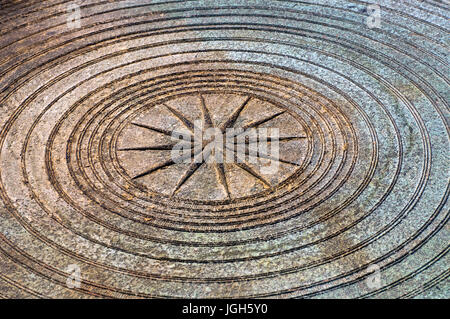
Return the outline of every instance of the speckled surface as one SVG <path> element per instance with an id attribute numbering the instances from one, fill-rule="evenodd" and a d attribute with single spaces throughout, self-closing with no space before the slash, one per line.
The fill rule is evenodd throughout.
<path id="1" fill-rule="evenodd" d="M 0 78 L 0 297 L 7 298 L 384 298 L 449 298 L 449 153 L 449 5 L 444 1 L 293 1 L 219 1 L 78 1 L 80 20 L 76 19 L 75 1 L 1 1 Z M 280 165 L 276 173 L 262 174 L 261 164 L 171 163 L 168 134 L 176 130 L 189 135 L 195 121 L 211 127 L 262 127 L 280 130 Z M 371 3 L 380 9 L 379 25 L 374 27 L 374 14 Z M 75 268 L 80 270 L 80 284 L 76 280 Z"/>

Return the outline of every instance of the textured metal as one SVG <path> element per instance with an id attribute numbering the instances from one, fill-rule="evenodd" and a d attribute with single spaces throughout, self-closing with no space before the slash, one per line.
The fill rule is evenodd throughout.
<path id="1" fill-rule="evenodd" d="M 172 297 L 373 298 L 449 298 L 449 107 L 449 51 L 448 5 L 443 1 L 274 1 L 161 1 L 80 1 L 80 21 L 69 21 L 72 1 L 1 1 L 0 79 L 0 298 Z M 175 130 L 191 135 L 195 119 L 210 127 L 264 127 L 281 129 L 279 171 L 271 175 L 261 174 L 259 166 L 245 163 L 172 163 L 169 137 Z M 369 4 L 378 4 L 381 11 L 379 28 L 370 26 Z M 81 268 L 81 286 L 68 285 L 73 264 Z"/>

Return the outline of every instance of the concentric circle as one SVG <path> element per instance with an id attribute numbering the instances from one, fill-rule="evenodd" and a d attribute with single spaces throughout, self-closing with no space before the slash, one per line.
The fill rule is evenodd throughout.
<path id="1" fill-rule="evenodd" d="M 73 2 L 11 2 L 1 8 L 3 37 L 0 41 L 0 269 L 0 297 L 83 297 L 195 297 L 304 297 L 345 298 L 448 297 L 449 256 L 448 199 L 449 174 L 448 39 L 448 6 L 427 1 L 380 1 L 374 2 L 352 1 L 212 1 L 85 1 L 80 7 Z M 205 152 L 213 139 L 209 132 L 225 133 L 229 129 L 252 129 L 256 132 L 279 132 L 279 153 L 272 153 L 275 139 L 270 140 L 266 150 L 240 161 L 209 161 L 219 151 Z M 246 157 L 260 137 L 233 135 L 231 144 L 220 138 L 234 160 L 239 146 Z M 370 4 L 378 5 L 382 14 L 378 28 L 371 25 Z M 173 156 L 175 145 L 188 150 L 189 160 L 177 161 Z M 74 265 L 80 270 L 81 285 L 69 285 Z"/>

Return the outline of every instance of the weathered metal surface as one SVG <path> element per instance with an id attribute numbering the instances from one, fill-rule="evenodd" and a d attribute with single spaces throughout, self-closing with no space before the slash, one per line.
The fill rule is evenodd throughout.
<path id="1" fill-rule="evenodd" d="M 86 298 L 91 297 L 294 297 L 339 298 L 449 297 L 449 234 L 448 217 L 449 153 L 448 4 L 435 1 L 221 1 L 81 1 L 79 14 L 71 1 L 2 1 L 0 54 L 0 297 Z M 276 174 L 263 175 L 258 167 L 232 163 L 171 163 L 168 133 L 180 130 L 190 135 L 195 120 L 220 129 L 245 125 L 280 129 L 280 165 Z M 372 16 L 369 5 L 380 5 L 380 27 L 373 26 Z M 77 266 L 80 271 L 81 285 L 73 279 Z"/>

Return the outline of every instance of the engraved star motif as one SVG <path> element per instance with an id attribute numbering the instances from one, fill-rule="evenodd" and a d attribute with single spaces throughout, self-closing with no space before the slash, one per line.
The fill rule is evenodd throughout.
<path id="1" fill-rule="evenodd" d="M 200 128 L 191 121 L 183 114 L 174 108 L 165 103 L 161 104 L 188 130 L 183 132 L 163 129 L 146 124 L 131 122 L 134 126 L 171 137 L 178 136 L 179 141 L 183 141 L 187 144 L 186 147 L 190 150 L 187 155 L 183 155 L 177 158 L 169 158 L 161 162 L 155 164 L 143 172 L 131 177 L 134 181 L 160 170 L 176 164 L 182 161 L 191 159 L 190 163 L 184 174 L 180 177 L 170 195 L 175 196 L 180 189 L 194 174 L 203 165 L 207 163 L 211 163 L 216 174 L 217 181 L 222 187 L 224 193 L 228 199 L 231 199 L 229 184 L 226 177 L 226 167 L 223 162 L 213 161 L 207 161 L 215 151 L 207 151 L 207 146 L 210 141 L 203 142 L 199 145 L 195 140 L 194 131 L 199 128 L 203 136 L 206 130 L 213 128 L 218 129 L 223 134 L 230 128 L 235 128 L 235 125 L 240 115 L 252 99 L 249 95 L 245 99 L 229 116 L 218 125 L 214 125 L 211 115 L 203 95 L 198 93 L 198 108 L 200 109 L 202 116 Z M 233 145 L 232 149 L 226 142 L 223 148 L 232 152 L 236 158 L 237 154 L 236 147 L 247 156 L 251 156 L 250 149 L 251 145 L 260 141 L 260 136 L 250 137 L 246 136 L 244 141 L 238 139 L 239 135 L 250 129 L 256 128 L 284 114 L 287 111 L 281 111 L 261 119 L 252 121 L 238 128 L 235 134 L 231 136 Z M 272 188 L 271 183 L 258 172 L 250 166 L 247 160 L 239 161 L 233 160 L 231 164 L 239 168 L 264 185 L 265 188 Z M 162 145 L 122 148 L 118 151 L 152 151 L 171 150 L 175 147 L 176 143 L 171 143 Z M 271 160 L 276 161 L 294 166 L 299 166 L 299 164 L 291 161 L 273 157 L 269 154 L 259 151 L 255 154 L 257 159 Z M 306 136 L 286 136 L 277 138 L 280 141 L 287 141 L 306 138 Z M 270 143 L 270 136 L 267 141 Z"/>

